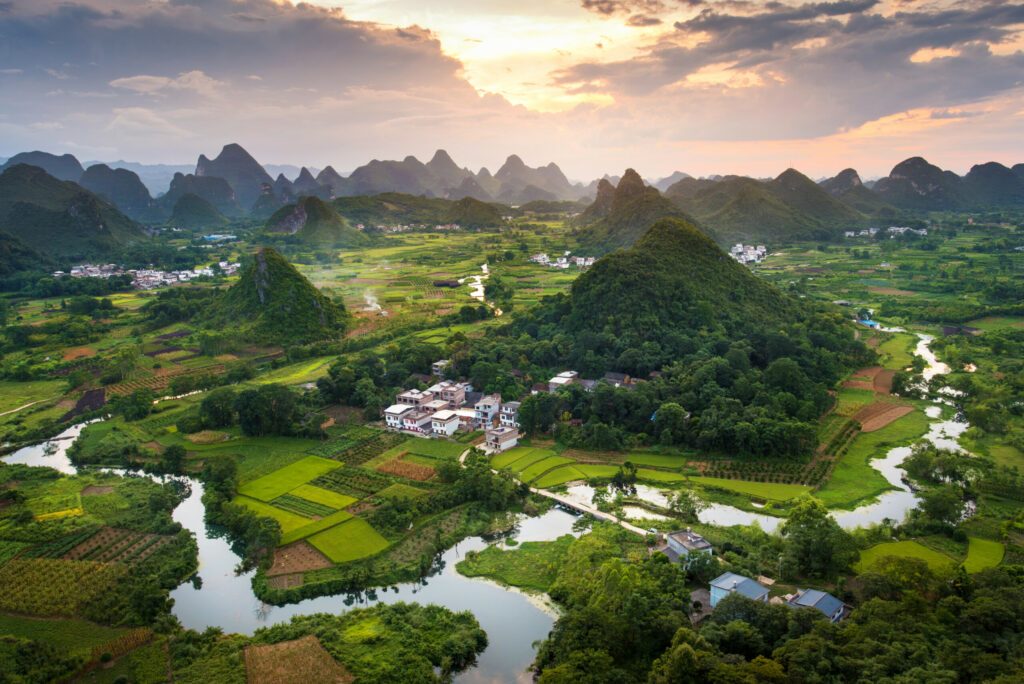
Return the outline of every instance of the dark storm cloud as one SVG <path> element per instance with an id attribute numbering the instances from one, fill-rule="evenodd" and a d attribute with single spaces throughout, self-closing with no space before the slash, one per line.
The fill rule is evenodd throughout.
<path id="1" fill-rule="evenodd" d="M 666 10 L 666 4 L 660 0 L 581 0 L 581 6 L 587 10 L 608 16 L 616 14 L 628 14 L 633 12 L 648 13 L 657 13 Z"/>

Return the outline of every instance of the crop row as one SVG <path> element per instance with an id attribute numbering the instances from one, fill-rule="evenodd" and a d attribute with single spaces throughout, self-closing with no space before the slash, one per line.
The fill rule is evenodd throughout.
<path id="1" fill-rule="evenodd" d="M 301 515 L 305 517 L 313 517 L 315 516 L 324 517 L 333 513 L 336 509 L 326 505 L 314 502 L 290 494 L 286 494 L 271 501 L 272 505 L 278 508 Z"/>
<path id="2" fill-rule="evenodd" d="M 5 588 L 0 594 L 0 610 L 38 615 L 76 615 L 83 605 L 105 592 L 116 591 L 128 572 L 126 566 L 85 561 L 74 561 L 54 559 L 13 559 L 0 568 L 0 585 Z"/>
<path id="3" fill-rule="evenodd" d="M 91 527 L 53 541 L 37 545 L 23 552 L 23 557 L 30 558 L 54 559 L 62 557 L 73 549 L 94 536 L 97 532 L 97 528 Z"/>
<path id="4" fill-rule="evenodd" d="M 383 432 L 331 457 L 342 461 L 348 465 L 360 465 L 389 449 L 403 442 L 408 438 L 396 433 Z"/>
<path id="5" fill-rule="evenodd" d="M 344 466 L 319 477 L 312 484 L 329 490 L 359 498 L 363 498 L 377 492 L 393 483 L 393 479 L 377 472 Z"/>

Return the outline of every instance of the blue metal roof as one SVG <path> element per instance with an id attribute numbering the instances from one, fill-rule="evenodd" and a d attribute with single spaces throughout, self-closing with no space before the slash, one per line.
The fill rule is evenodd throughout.
<path id="1" fill-rule="evenodd" d="M 711 582 L 711 586 L 720 589 L 731 592 L 735 592 L 754 600 L 759 600 L 768 594 L 768 589 L 763 586 L 754 580 L 728 571 Z"/>
<path id="2" fill-rule="evenodd" d="M 831 618 L 843 607 L 843 603 L 837 598 L 825 592 L 818 590 L 810 589 L 803 592 L 791 602 L 797 606 L 815 608 L 827 617 Z"/>

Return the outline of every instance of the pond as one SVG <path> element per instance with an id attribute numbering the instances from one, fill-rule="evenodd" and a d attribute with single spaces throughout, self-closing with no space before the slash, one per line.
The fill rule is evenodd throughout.
<path id="1" fill-rule="evenodd" d="M 467 578 L 455 572 L 455 564 L 469 552 L 484 549 L 489 542 L 481 537 L 468 538 L 440 556 L 435 574 L 423 580 L 362 593 L 320 597 L 281 607 L 264 604 L 251 591 L 252 572 L 236 576 L 234 569 L 240 559 L 232 549 L 224 531 L 205 524 L 201 481 L 185 477 L 191 487 L 190 495 L 173 510 L 173 518 L 197 537 L 199 557 L 198 581 L 188 580 L 170 593 L 175 603 L 173 612 L 185 627 L 200 630 L 214 625 L 228 632 L 251 634 L 258 628 L 287 621 L 293 616 L 323 612 L 335 614 L 376 603 L 415 602 L 441 605 L 455 611 L 472 611 L 488 636 L 489 645 L 479 657 L 477 665 L 456 677 L 461 683 L 530 682 L 533 678 L 526 670 L 535 655 L 533 643 L 546 637 L 556 618 L 555 611 L 535 596 L 485 580 Z M 22 449 L 4 458 L 5 462 L 50 467 L 70 475 L 78 472 L 65 453 L 85 425 L 76 425 L 47 442 Z M 514 530 L 508 536 L 520 542 L 552 540 L 572 532 L 576 517 L 555 508 L 538 517 L 519 516 Z"/>

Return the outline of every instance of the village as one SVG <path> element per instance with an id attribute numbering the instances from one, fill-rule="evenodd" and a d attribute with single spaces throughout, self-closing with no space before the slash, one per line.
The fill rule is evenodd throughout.
<path id="1" fill-rule="evenodd" d="M 741 263 L 758 263 L 765 259 L 768 253 L 765 245 L 745 245 L 741 243 L 736 243 L 730 250 L 730 256 L 737 261 Z"/>
<path id="2" fill-rule="evenodd" d="M 539 253 L 530 257 L 530 261 L 537 264 L 559 269 L 567 269 L 573 266 L 582 269 L 591 267 L 596 261 L 596 257 L 572 256 L 570 251 L 565 251 L 562 256 L 558 256 L 553 259 L 546 253 Z"/>
<path id="3" fill-rule="evenodd" d="M 92 264 L 84 264 L 73 266 L 69 272 L 59 270 L 52 273 L 53 278 L 72 277 L 70 278 L 100 278 L 105 279 L 126 275 L 132 276 L 132 288 L 139 290 L 150 290 L 155 288 L 189 282 L 200 277 L 212 277 L 218 275 L 228 276 L 233 275 L 239 270 L 240 264 L 236 262 L 220 261 L 215 266 L 197 267 L 191 270 L 166 271 L 154 269 L 127 269 L 115 264 L 96 265 Z"/>
<path id="4" fill-rule="evenodd" d="M 917 229 L 907 226 L 891 226 L 886 229 L 891 238 L 907 234 L 915 234 L 921 236 L 928 236 L 928 228 Z M 882 231 L 876 227 L 872 227 L 858 231 L 849 230 L 844 232 L 844 238 L 867 237 L 874 237 Z"/>

